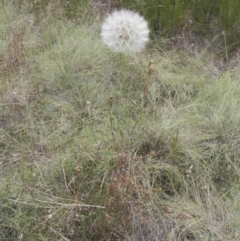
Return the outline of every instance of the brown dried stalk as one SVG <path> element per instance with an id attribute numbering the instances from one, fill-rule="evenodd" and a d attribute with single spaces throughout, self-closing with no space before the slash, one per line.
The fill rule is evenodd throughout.
<path id="1" fill-rule="evenodd" d="M 144 98 L 146 98 L 148 94 L 149 89 L 150 77 L 152 73 L 154 70 L 154 62 L 151 60 L 148 65 L 148 75 L 146 84 L 144 92 Z"/>

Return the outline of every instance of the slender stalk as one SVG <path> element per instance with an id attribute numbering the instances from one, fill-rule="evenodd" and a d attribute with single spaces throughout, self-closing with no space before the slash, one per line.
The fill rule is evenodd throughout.
<path id="1" fill-rule="evenodd" d="M 146 98 L 148 94 L 149 91 L 150 77 L 154 69 L 154 62 L 151 60 L 148 65 L 148 73 L 147 80 L 144 92 L 144 98 Z"/>
<path id="2" fill-rule="evenodd" d="M 113 97 L 112 94 L 109 98 L 109 117 L 111 128 L 111 132 L 113 140 L 113 149 L 114 151 L 115 143 L 115 137 L 113 127 L 113 122 L 112 109 L 113 101 Z"/>

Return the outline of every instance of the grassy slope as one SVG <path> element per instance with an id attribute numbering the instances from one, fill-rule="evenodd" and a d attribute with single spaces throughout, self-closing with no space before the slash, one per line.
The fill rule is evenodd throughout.
<path id="1" fill-rule="evenodd" d="M 0 206 L 0 234 L 4 240 L 8 238 L 27 240 L 210 240 L 239 240 L 240 211 L 238 202 L 239 196 L 239 146 L 240 134 L 239 130 L 240 87 L 238 66 L 221 72 L 213 64 L 207 49 L 200 52 L 165 52 L 154 44 L 139 56 L 125 58 L 110 53 L 102 44 L 99 37 L 100 22 L 89 25 L 80 20 L 76 23 L 49 14 L 39 17 L 23 12 L 19 13 L 12 5 L 5 5 L 0 11 L 2 37 L 0 45 L 1 70 L 0 93 L 0 158 L 1 163 Z M 142 104 L 142 96 L 146 79 L 146 66 L 151 58 L 155 63 L 155 71 L 151 77 L 151 83 L 147 103 Z"/>

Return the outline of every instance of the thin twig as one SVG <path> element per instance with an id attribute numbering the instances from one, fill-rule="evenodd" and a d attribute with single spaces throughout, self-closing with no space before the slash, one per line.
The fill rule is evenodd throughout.
<path id="1" fill-rule="evenodd" d="M 60 233 L 54 229 L 52 227 L 48 226 L 52 231 L 58 235 L 65 241 L 71 241 L 65 237 Z"/>
<path id="2" fill-rule="evenodd" d="M 105 208 L 104 206 L 92 205 L 76 203 L 70 204 L 62 203 L 51 201 L 44 201 L 36 199 L 34 200 L 39 203 L 52 204 L 57 205 L 63 207 L 69 208 L 70 207 L 80 207 L 95 208 L 99 208 L 103 209 Z M 31 203 L 18 201 L 10 199 L 7 200 L 12 201 L 18 203 L 29 205 L 36 205 L 36 203 Z"/>

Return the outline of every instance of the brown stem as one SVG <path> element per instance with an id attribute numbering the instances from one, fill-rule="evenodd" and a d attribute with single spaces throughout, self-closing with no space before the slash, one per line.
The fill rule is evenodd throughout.
<path id="1" fill-rule="evenodd" d="M 150 61 L 148 65 L 148 75 L 146 84 L 144 92 L 144 98 L 146 98 L 148 94 L 150 81 L 150 77 L 154 69 L 154 65 L 153 61 Z"/>

